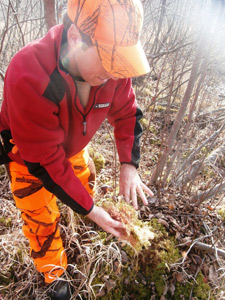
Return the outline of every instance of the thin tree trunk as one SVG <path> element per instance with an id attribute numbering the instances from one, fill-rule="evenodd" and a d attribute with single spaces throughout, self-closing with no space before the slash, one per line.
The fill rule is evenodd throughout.
<path id="1" fill-rule="evenodd" d="M 56 25 L 55 12 L 55 0 L 43 0 L 44 2 L 44 11 L 45 19 L 47 27 L 48 30 L 52 27 Z"/>
<path id="2" fill-rule="evenodd" d="M 177 148 L 171 159 L 171 160 L 167 168 L 166 173 L 163 179 L 163 185 L 165 185 L 167 179 L 170 173 L 175 161 L 176 157 L 177 157 L 180 146 L 184 139 L 187 135 L 191 125 L 192 117 L 197 101 L 201 90 L 202 85 L 205 79 L 207 68 L 207 64 L 206 59 L 203 64 L 200 72 L 201 74 L 201 76 L 199 80 L 198 85 L 196 89 L 195 98 L 194 96 L 193 102 L 190 108 L 189 114 L 188 121 L 185 131 L 182 137 L 180 142 L 178 143 Z"/>
<path id="3" fill-rule="evenodd" d="M 151 177 L 150 182 L 153 183 L 157 180 L 157 178 L 161 175 L 167 160 L 168 156 L 171 152 L 179 129 L 181 125 L 182 120 L 186 111 L 186 109 L 191 97 L 195 83 L 197 79 L 200 64 L 201 60 L 201 44 L 200 42 L 200 46 L 196 54 L 196 56 L 192 66 L 192 68 L 189 81 L 182 101 L 180 108 L 176 116 L 175 121 L 170 133 L 166 147 L 163 154 L 158 163 Z"/>

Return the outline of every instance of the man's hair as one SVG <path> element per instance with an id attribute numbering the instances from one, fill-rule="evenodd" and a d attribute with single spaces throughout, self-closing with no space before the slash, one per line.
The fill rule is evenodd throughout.
<path id="1" fill-rule="evenodd" d="M 84 33 L 78 28 L 80 34 L 83 42 L 86 46 L 86 47 L 90 47 L 94 45 L 93 44 L 92 41 L 90 37 Z M 64 28 L 67 33 L 69 29 L 72 24 L 74 24 L 70 19 L 68 16 L 67 12 L 64 16 L 63 21 Z"/>

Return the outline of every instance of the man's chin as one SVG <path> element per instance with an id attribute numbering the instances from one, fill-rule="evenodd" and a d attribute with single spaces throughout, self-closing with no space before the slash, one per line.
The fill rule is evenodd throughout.
<path id="1" fill-rule="evenodd" d="M 86 81 L 92 86 L 98 86 L 106 83 L 108 80 L 102 80 L 96 79 L 98 80 L 88 81 L 90 82 Z"/>

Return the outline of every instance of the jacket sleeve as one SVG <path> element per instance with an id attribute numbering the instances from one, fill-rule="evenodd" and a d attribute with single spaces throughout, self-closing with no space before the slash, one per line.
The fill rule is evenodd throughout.
<path id="1" fill-rule="evenodd" d="M 108 115 L 108 119 L 110 123 L 114 128 L 114 132 L 118 153 L 121 164 L 125 163 L 131 164 L 138 168 L 140 157 L 140 138 L 142 134 L 142 129 L 141 125 L 139 121 L 143 116 L 142 111 L 138 107 L 136 101 L 134 92 L 132 86 L 131 79 L 119 79 L 117 87 L 114 96 L 111 108 Z"/>
<path id="2" fill-rule="evenodd" d="M 90 212 L 93 206 L 93 200 L 74 173 L 71 165 L 67 158 L 63 147 L 64 133 L 59 120 L 59 106 L 42 96 L 43 92 L 43 83 L 50 79 L 46 76 L 39 77 L 34 74 L 19 74 L 18 68 L 14 64 L 15 68 L 11 67 L 10 72 L 7 72 L 5 84 L 4 97 L 7 102 L 10 127 L 13 139 L 18 148 L 20 156 L 27 166 L 30 173 L 37 177 L 42 181 L 45 188 L 57 196 L 63 202 L 69 206 L 75 211 L 84 215 Z M 11 152 L 11 158 L 14 159 L 13 155 Z"/>

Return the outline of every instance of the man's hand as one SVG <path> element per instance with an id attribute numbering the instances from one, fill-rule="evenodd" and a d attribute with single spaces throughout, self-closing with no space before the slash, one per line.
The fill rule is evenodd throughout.
<path id="1" fill-rule="evenodd" d="M 112 234 L 117 237 L 122 237 L 122 231 L 123 225 L 122 223 L 111 218 L 111 217 L 103 208 L 96 206 L 95 205 L 89 214 L 86 215 L 104 230 Z"/>
<path id="2" fill-rule="evenodd" d="M 137 170 L 133 165 L 127 164 L 122 164 L 120 172 L 120 192 L 119 194 L 124 196 L 127 203 L 130 204 L 130 199 L 135 209 L 138 209 L 137 198 L 137 192 L 145 205 L 149 204 L 144 193 L 145 191 L 149 196 L 153 197 L 153 192 L 142 182 L 138 174 Z"/>

